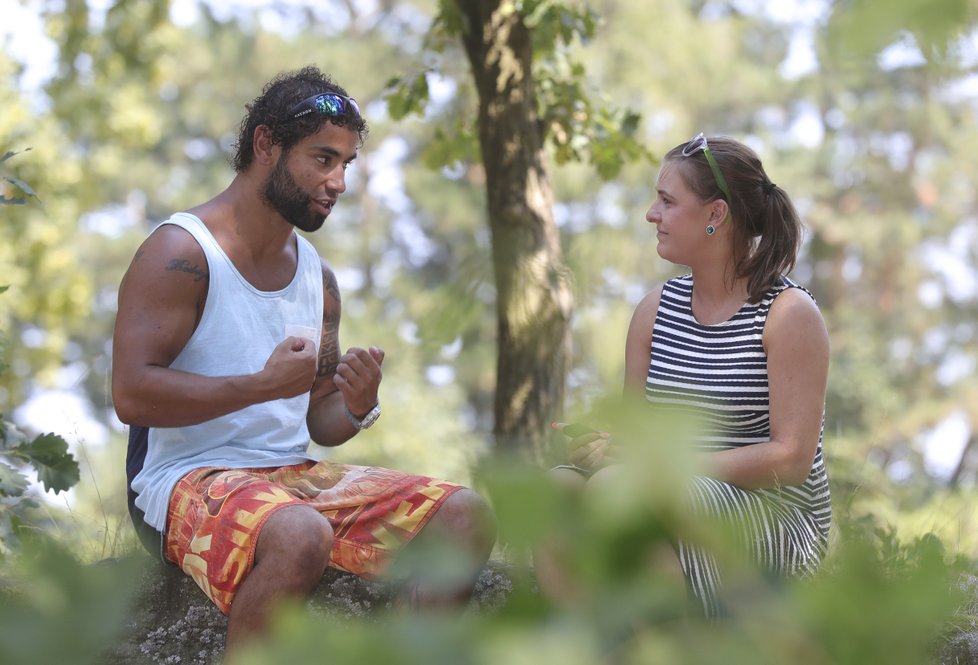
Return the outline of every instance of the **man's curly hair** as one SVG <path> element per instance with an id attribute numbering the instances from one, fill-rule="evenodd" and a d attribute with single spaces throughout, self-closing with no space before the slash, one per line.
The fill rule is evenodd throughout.
<path id="1" fill-rule="evenodd" d="M 247 105 L 247 113 L 242 120 L 231 164 L 238 174 L 248 169 L 254 159 L 253 138 L 257 126 L 264 125 L 269 128 L 272 140 L 286 152 L 304 138 L 319 131 L 325 121 L 338 126 L 349 128 L 358 133 L 358 141 L 362 145 L 368 130 L 365 120 L 348 104 L 340 116 L 330 116 L 312 112 L 294 120 L 288 112 L 298 103 L 317 94 L 332 93 L 348 96 L 345 90 L 315 66 L 308 66 L 299 70 L 280 73 L 266 84 L 260 96 Z"/>

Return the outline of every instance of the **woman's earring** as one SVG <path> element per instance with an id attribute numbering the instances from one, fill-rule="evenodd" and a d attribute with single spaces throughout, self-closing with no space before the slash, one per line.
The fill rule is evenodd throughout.
<path id="1" fill-rule="evenodd" d="M 707 235 L 711 236 L 715 233 L 716 229 L 717 228 L 713 225 L 711 224 L 706 227 L 706 231 Z"/>

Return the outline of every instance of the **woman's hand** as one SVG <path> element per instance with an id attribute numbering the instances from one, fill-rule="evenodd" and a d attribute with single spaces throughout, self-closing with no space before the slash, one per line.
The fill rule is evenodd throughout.
<path id="1" fill-rule="evenodd" d="M 567 457 L 569 463 L 584 469 L 598 469 L 616 460 L 608 454 L 611 442 L 610 435 L 604 432 L 599 432 L 582 425 L 554 422 L 552 427 L 570 438 L 567 444 Z"/>

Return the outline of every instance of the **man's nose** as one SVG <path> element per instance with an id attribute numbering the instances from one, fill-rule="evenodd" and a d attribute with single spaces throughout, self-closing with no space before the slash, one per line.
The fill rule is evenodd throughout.
<path id="1" fill-rule="evenodd" d="M 346 190 L 345 171 L 342 167 L 338 167 L 328 175 L 326 185 L 329 190 L 338 193 L 342 193 Z"/>

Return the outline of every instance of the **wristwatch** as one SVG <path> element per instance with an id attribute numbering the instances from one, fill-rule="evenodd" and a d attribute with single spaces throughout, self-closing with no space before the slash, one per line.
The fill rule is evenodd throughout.
<path id="1" fill-rule="evenodd" d="M 381 414 L 381 409 L 379 401 L 362 419 L 358 418 L 350 411 L 348 407 L 344 406 L 344 410 L 347 418 L 358 430 L 364 430 L 372 426 L 377 421 Z"/>

